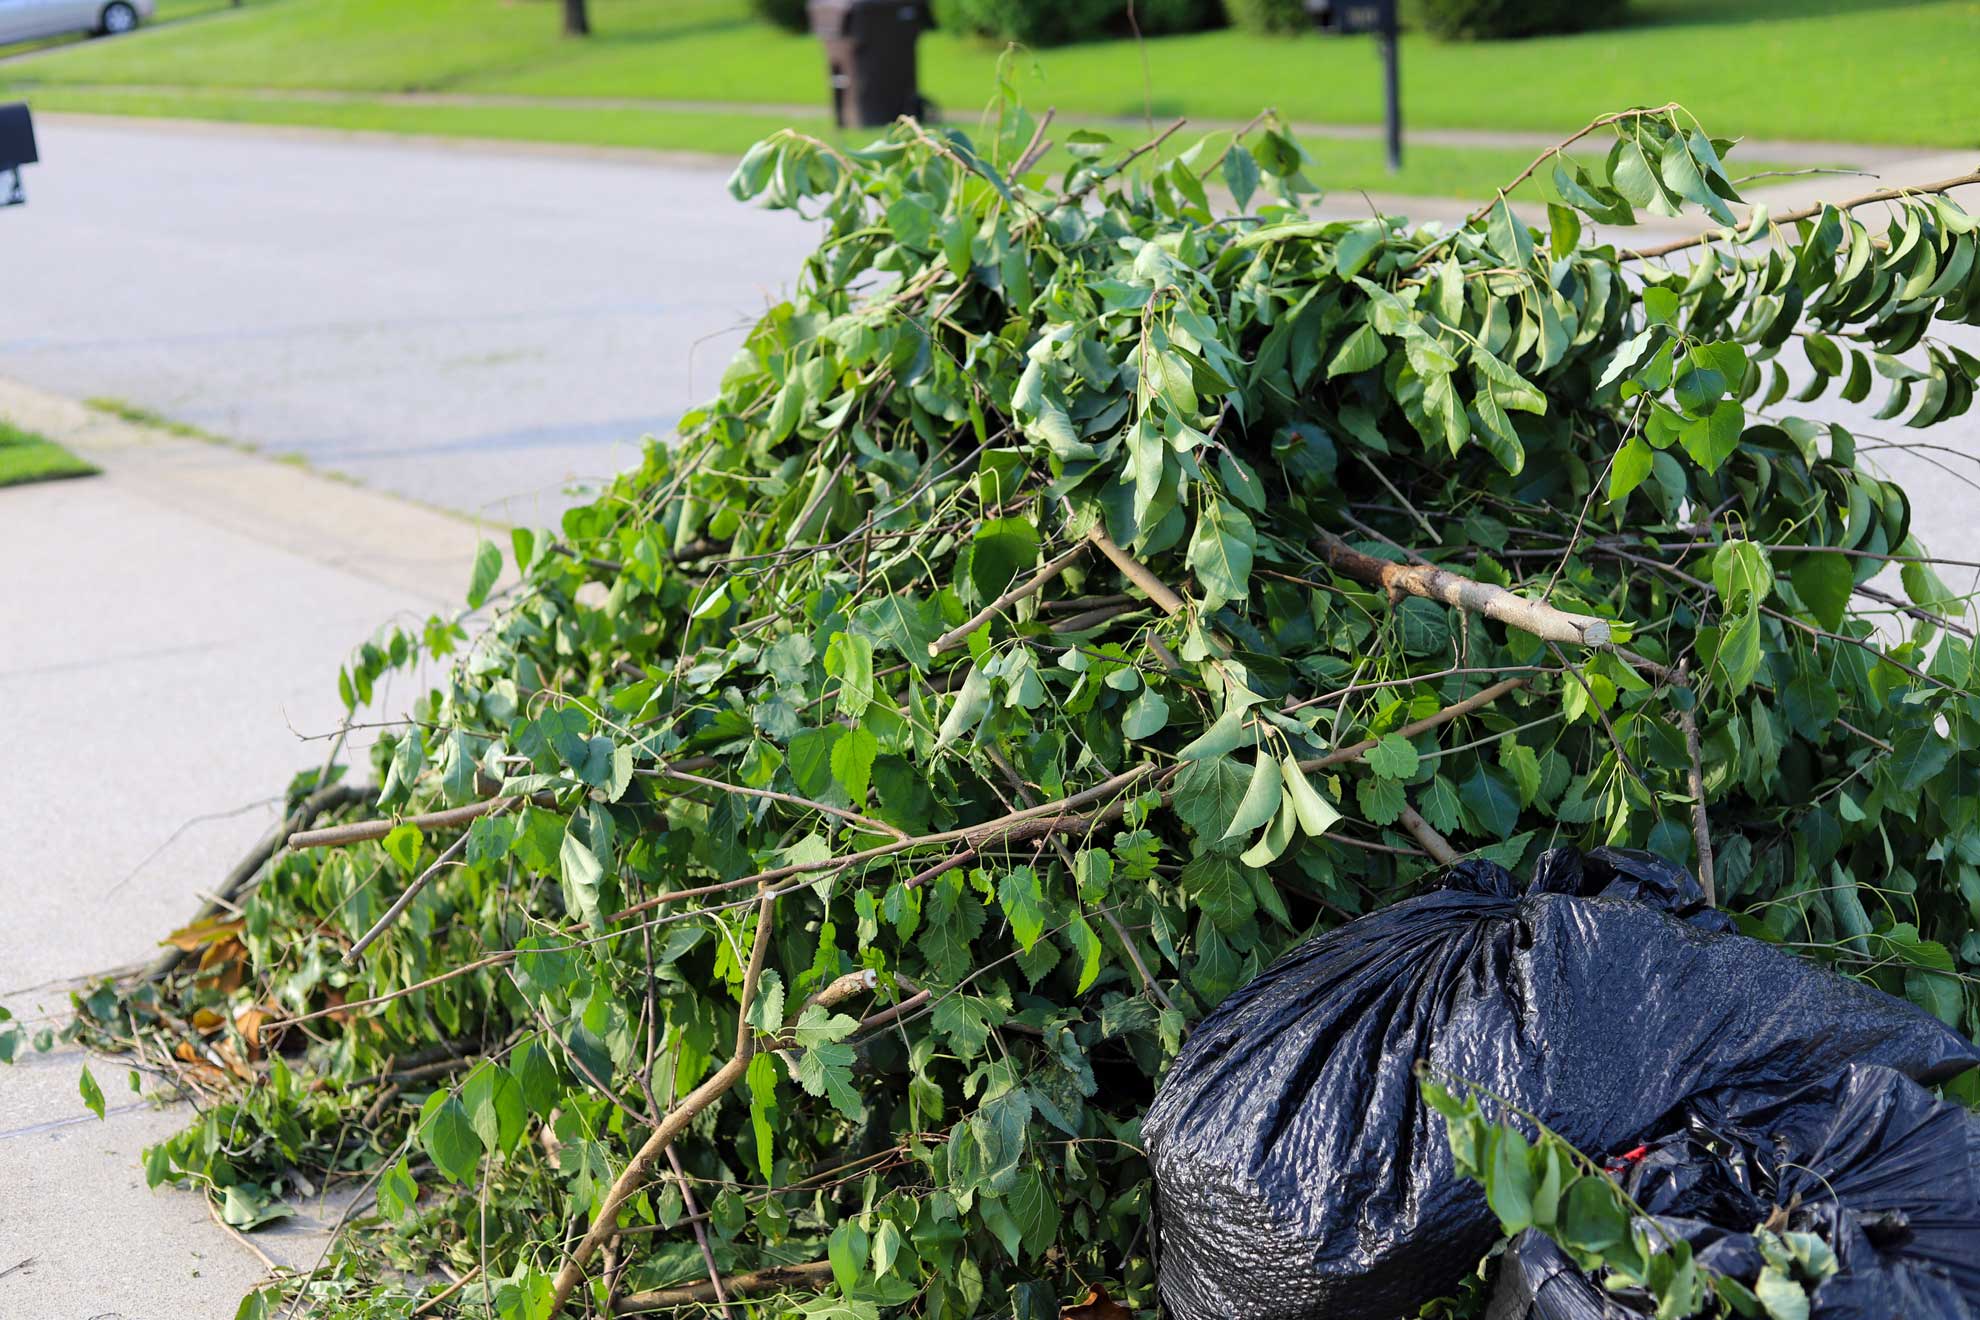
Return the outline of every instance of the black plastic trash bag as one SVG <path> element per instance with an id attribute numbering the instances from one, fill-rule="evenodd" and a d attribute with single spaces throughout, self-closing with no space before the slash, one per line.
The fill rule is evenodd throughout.
<path id="1" fill-rule="evenodd" d="M 1814 1233 L 1835 1253 L 1839 1270 L 1812 1290 L 1810 1320 L 1980 1320 L 1980 1119 L 1957 1104 L 1941 1101 L 1901 1074 L 1883 1067 L 1857 1066 L 1781 1100 L 1728 1094 L 1702 1097 L 1688 1108 L 1684 1129 L 1645 1146 L 1642 1158 L 1628 1161 L 1620 1179 L 1625 1191 L 1673 1238 L 1690 1241 L 1699 1263 L 1751 1287 L 1763 1262 L 1752 1232 L 1766 1222 L 1780 1230 Z M 1609 1294 L 1544 1237 L 1529 1230 L 1508 1249 L 1487 1320 L 1640 1320 L 1651 1309 L 1639 1299 Z"/>
<path id="2" fill-rule="evenodd" d="M 1392 1320 L 1453 1289 L 1499 1235 L 1481 1191 L 1456 1177 L 1441 1118 L 1421 1102 L 1413 1069 L 1420 1059 L 1504 1096 L 1586 1151 L 1608 1151 L 1661 1125 L 1689 1099 L 1716 1090 L 1788 1092 L 1860 1060 L 1933 1082 L 1954 1075 L 1980 1057 L 1966 1040 L 1915 1008 L 1766 944 L 1737 935 L 1684 871 L 1644 852 L 1556 850 L 1543 856 L 1524 897 L 1503 867 L 1475 861 L 1452 867 L 1441 890 L 1399 903 L 1304 944 L 1225 1000 L 1192 1033 L 1143 1124 L 1161 1212 L 1160 1294 L 1172 1314 L 1192 1320 Z"/>

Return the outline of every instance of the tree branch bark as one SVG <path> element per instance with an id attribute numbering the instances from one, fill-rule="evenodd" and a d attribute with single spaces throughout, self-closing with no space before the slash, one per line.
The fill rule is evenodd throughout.
<path id="1" fill-rule="evenodd" d="M 1112 539 L 1100 525 L 1096 524 L 1088 533 L 1088 538 L 1117 569 L 1167 614 L 1173 615 L 1181 612 L 1184 607 L 1182 599 L 1143 564 Z"/>
<path id="2" fill-rule="evenodd" d="M 1688 786 L 1693 802 L 1693 829 L 1697 858 L 1697 877 L 1709 906 L 1716 907 L 1715 870 L 1703 780 L 1702 745 L 1696 720 L 1695 703 L 1679 712 L 1679 724 L 1684 736 L 1688 754 Z M 1688 675 L 1689 658 L 1680 662 L 1678 673 L 1682 676 Z"/>
<path id="3" fill-rule="evenodd" d="M 738 1295 L 760 1294 L 788 1287 L 819 1287 L 832 1279 L 832 1268 L 828 1259 L 800 1264 L 775 1267 L 735 1276 L 727 1280 L 729 1290 Z M 614 1305 L 614 1315 L 629 1315 L 670 1309 L 717 1300 L 714 1286 L 705 1283 L 632 1294 L 617 1300 Z"/>
<path id="4" fill-rule="evenodd" d="M 482 817 L 527 802 L 554 807 L 554 798 L 547 794 L 539 794 L 529 798 L 497 796 L 463 806 L 406 816 L 351 822 L 318 830 L 300 830 L 288 836 L 287 844 L 292 849 L 319 847 L 339 847 L 382 839 L 400 824 L 412 824 L 424 831 L 445 830 L 463 827 Z M 648 774 L 664 770 L 687 771 L 712 767 L 719 763 L 714 756 L 696 756 L 648 769 Z"/>
<path id="5" fill-rule="evenodd" d="M 1395 564 L 1353 549 L 1333 533 L 1321 532 L 1320 548 L 1329 566 L 1343 575 L 1387 592 L 1393 603 L 1406 593 L 1474 612 L 1549 641 L 1592 647 L 1608 646 L 1613 638 L 1610 621 L 1568 612 L 1435 566 Z"/>

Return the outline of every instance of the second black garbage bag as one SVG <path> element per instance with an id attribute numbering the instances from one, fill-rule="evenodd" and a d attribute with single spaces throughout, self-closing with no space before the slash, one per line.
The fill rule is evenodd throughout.
<path id="1" fill-rule="evenodd" d="M 1934 1096 L 1908 1078 L 1887 1068 L 1853 1065 L 1829 1079 L 1780 1098 L 1733 1093 L 1704 1096 L 1687 1106 L 1677 1129 L 1641 1146 L 1639 1159 L 1620 1161 L 1619 1181 L 1632 1200 L 1659 1222 L 1652 1240 L 1687 1240 L 1701 1265 L 1754 1289 L 1766 1260 L 1755 1233 L 1766 1223 L 1779 1232 L 1813 1234 L 1836 1255 L 1836 1272 L 1813 1287 L 1808 1320 L 1976 1320 L 1980 1315 L 1980 1116 Z M 1641 1320 L 1651 1309 L 1647 1298 L 1610 1294 L 1539 1233 L 1528 1231 L 1515 1240 L 1502 1265 L 1487 1320 Z"/>
<path id="2" fill-rule="evenodd" d="M 1160 1293 L 1171 1313 L 1189 1320 L 1388 1320 L 1454 1288 L 1499 1235 L 1481 1191 L 1456 1177 L 1440 1118 L 1420 1101 L 1414 1068 L 1420 1059 L 1505 1097 L 1582 1149 L 1597 1153 L 1656 1129 L 1691 1099 L 1710 1093 L 1786 1093 L 1829 1077 L 1851 1062 L 1882 1065 L 1929 1084 L 1954 1076 L 1980 1058 L 1969 1041 L 1911 1006 L 1734 931 L 1683 870 L 1645 852 L 1545 853 L 1524 893 L 1504 868 L 1476 861 L 1451 868 L 1442 887 L 1310 940 L 1222 1002 L 1194 1031 L 1143 1123 L 1161 1211 Z"/>

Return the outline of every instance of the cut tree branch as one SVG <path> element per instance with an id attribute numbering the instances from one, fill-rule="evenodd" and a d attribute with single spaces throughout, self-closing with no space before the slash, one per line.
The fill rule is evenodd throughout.
<path id="1" fill-rule="evenodd" d="M 374 925 L 352 945 L 342 960 L 347 964 L 354 964 L 367 948 L 379 938 L 407 909 L 431 879 L 464 849 L 470 837 L 469 833 L 464 831 L 423 871 L 413 880 Z M 497 806 L 497 812 L 507 809 L 505 803 Z"/>
<path id="2" fill-rule="evenodd" d="M 667 778 L 745 796 L 780 802 L 838 817 L 872 831 L 900 839 L 910 837 L 896 827 L 847 809 L 776 791 L 736 785 L 686 772 L 672 765 L 634 771 L 641 776 Z"/>
<path id="3" fill-rule="evenodd" d="M 1333 533 L 1321 531 L 1320 548 L 1327 563 L 1338 573 L 1387 592 L 1393 603 L 1406 593 L 1472 611 L 1549 641 L 1592 647 L 1606 646 L 1612 641 L 1612 624 L 1607 620 L 1563 611 L 1542 602 L 1527 599 L 1508 590 L 1434 566 L 1396 564 L 1353 549 Z"/>
<path id="4" fill-rule="evenodd" d="M 527 798 L 498 796 L 462 806 L 408 816 L 383 818 L 347 823 L 318 830 L 300 830 L 288 836 L 288 847 L 297 850 L 316 847 L 339 847 L 382 839 L 400 824 L 411 824 L 425 831 L 445 830 L 464 827 L 479 818 L 528 801 L 540 806 L 555 806 L 554 797 L 546 793 Z M 686 771 L 713 767 L 719 762 L 712 756 L 695 756 L 671 763 L 659 769 Z"/>
<path id="5" fill-rule="evenodd" d="M 214 918 L 250 884 L 285 846 L 292 846 L 296 831 L 304 829 L 317 817 L 325 812 L 368 799 L 374 791 L 372 786 L 338 783 L 321 788 L 308 795 L 291 814 L 264 835 L 225 878 L 216 892 L 209 898 L 189 924 L 194 925 Z M 184 950 L 172 945 L 162 951 L 146 969 L 143 979 L 148 982 L 158 982 L 175 970 L 186 955 Z"/>
<path id="6" fill-rule="evenodd" d="M 1980 184 L 1980 171 L 1915 186 L 1880 189 L 1842 202 L 1818 204 L 1785 212 L 1769 218 L 1770 225 L 1777 226 L 1818 217 L 1828 205 L 1845 212 L 1864 206 L 1916 196 L 1945 193 L 1961 187 Z M 1619 255 L 1622 260 L 1642 260 L 1655 258 L 1734 236 L 1737 231 L 1723 226 L 1692 237 L 1644 248 L 1622 251 Z"/>
<path id="7" fill-rule="evenodd" d="M 1460 853 L 1413 808 L 1405 802 L 1397 820 L 1438 864 L 1447 866 L 1459 861 Z"/>
<path id="8" fill-rule="evenodd" d="M 1148 568 L 1111 538 L 1101 526 L 1097 524 L 1088 533 L 1088 538 L 1117 569 L 1167 614 L 1174 615 L 1181 612 L 1185 606 L 1182 599 Z"/>
<path id="9" fill-rule="evenodd" d="M 1525 679 L 1508 679 L 1483 689 L 1428 716 L 1400 727 L 1392 732 L 1406 738 L 1434 729 L 1490 704 L 1505 695 L 1526 685 Z M 1378 744 L 1378 739 L 1368 739 L 1298 763 L 1303 772 L 1311 772 L 1333 765 L 1358 759 Z"/>
<path id="10" fill-rule="evenodd" d="M 600 1203 L 591 1226 L 558 1273 L 547 1317 L 554 1320 L 586 1275 L 586 1266 L 617 1229 L 618 1212 L 643 1182 L 648 1169 L 695 1117 L 727 1092 L 743 1077 L 753 1050 L 753 1039 L 750 1048 L 739 1052 L 674 1106 L 634 1155 Z M 878 978 L 870 969 L 841 976 L 807 1002 L 830 1007 L 854 995 L 874 989 Z M 746 1022 L 751 1007 L 747 993 L 739 1006 L 739 1020 Z M 736 1292 L 746 1291 L 746 1275 L 727 1281 Z M 753 953 L 751 963 L 761 967 Z M 794 1015 L 786 1025 L 796 1025 Z M 654 1309 L 649 1302 L 640 1309 Z"/>
<path id="11" fill-rule="evenodd" d="M 762 1294 L 790 1287 L 821 1287 L 833 1278 L 829 1259 L 800 1264 L 774 1267 L 735 1276 L 727 1280 L 728 1290 L 738 1295 Z M 711 1284 L 704 1283 L 631 1294 L 616 1301 L 613 1307 L 614 1315 L 627 1315 L 674 1309 L 718 1300 L 716 1290 Z"/>
<path id="12" fill-rule="evenodd" d="M 1087 549 L 1087 543 L 1082 542 L 1044 565 L 1033 577 L 1001 594 L 963 624 L 943 634 L 928 645 L 929 655 L 935 657 L 963 643 L 970 634 L 1013 604 L 1034 594 L 1055 579 Z"/>

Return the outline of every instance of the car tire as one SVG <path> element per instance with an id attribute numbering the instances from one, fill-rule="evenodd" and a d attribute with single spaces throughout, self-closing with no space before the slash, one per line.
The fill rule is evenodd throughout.
<path id="1" fill-rule="evenodd" d="M 105 6 L 101 14 L 98 31 L 104 36 L 114 36 L 135 30 L 140 23 L 136 8 L 125 0 L 114 0 Z"/>

